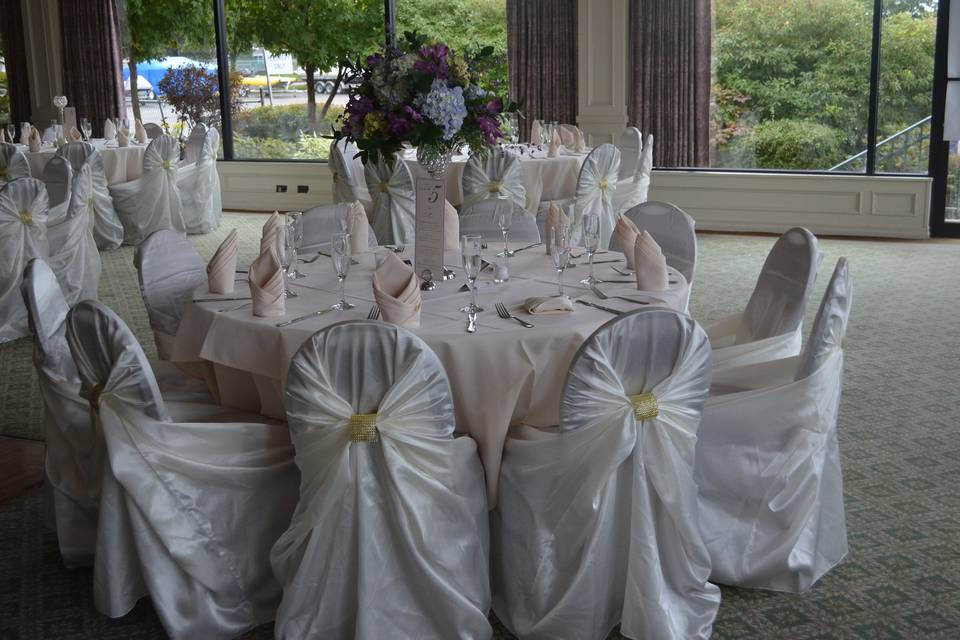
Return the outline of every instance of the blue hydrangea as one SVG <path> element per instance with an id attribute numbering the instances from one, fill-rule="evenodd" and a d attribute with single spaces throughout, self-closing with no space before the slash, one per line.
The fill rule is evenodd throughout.
<path id="1" fill-rule="evenodd" d="M 464 99 L 462 87 L 448 87 L 444 81 L 436 79 L 432 83 L 430 92 L 421 98 L 418 105 L 421 113 L 444 130 L 443 139 L 448 140 L 453 139 L 459 131 L 467 115 L 467 110 Z"/>

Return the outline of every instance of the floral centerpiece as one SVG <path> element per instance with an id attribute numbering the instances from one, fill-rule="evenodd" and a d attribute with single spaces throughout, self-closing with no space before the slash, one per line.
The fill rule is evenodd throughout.
<path id="1" fill-rule="evenodd" d="M 484 57 L 492 55 L 493 47 L 486 47 L 472 57 L 456 52 L 444 44 L 427 42 L 426 37 L 407 32 L 401 44 L 383 50 L 352 66 L 351 71 L 360 81 L 349 91 L 349 99 L 335 137 L 348 139 L 357 145 L 362 160 L 366 162 L 382 157 L 391 161 L 407 142 L 418 149 L 418 159 L 431 174 L 441 174 L 454 150 L 467 143 L 474 152 L 482 152 L 503 139 L 502 115 L 517 108 L 478 86 L 479 74 L 475 69 Z"/>

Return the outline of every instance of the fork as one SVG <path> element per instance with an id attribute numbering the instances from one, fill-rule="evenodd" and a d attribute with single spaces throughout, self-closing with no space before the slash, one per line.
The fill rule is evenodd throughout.
<path id="1" fill-rule="evenodd" d="M 503 319 L 512 319 L 517 321 L 518 323 L 527 328 L 534 328 L 534 325 L 525 321 L 520 318 L 509 313 L 509 311 L 505 305 L 501 302 L 496 302 L 495 308 L 499 317 Z"/>
<path id="2" fill-rule="evenodd" d="M 314 317 L 323 315 L 332 311 L 332 308 L 324 308 L 292 319 L 282 322 L 276 324 L 275 327 L 284 327 L 300 321 Z"/>
<path id="3" fill-rule="evenodd" d="M 634 277 L 635 273 L 632 271 L 625 271 L 613 265 L 612 269 L 618 273 L 622 275 L 630 277 Z M 679 282 L 678 280 L 674 280 L 670 279 L 672 280 L 668 280 L 668 284 L 678 284 Z M 616 281 L 608 281 L 611 282 L 618 282 Z"/>
<path id="4" fill-rule="evenodd" d="M 401 244 L 393 247 L 392 246 L 392 251 L 395 253 L 401 253 L 405 251 L 406 247 L 405 245 Z"/>
<path id="5" fill-rule="evenodd" d="M 380 306 L 378 304 L 374 304 L 371 308 L 366 319 L 371 320 L 375 320 L 379 319 L 381 312 Z"/>
<path id="6" fill-rule="evenodd" d="M 594 285 L 590 285 L 589 288 L 599 299 L 604 300 L 610 299 L 610 298 L 622 300 L 636 304 L 645 305 L 651 304 L 651 301 L 642 301 L 621 296 L 614 295 L 612 296 L 606 294 Z"/>
<path id="7" fill-rule="evenodd" d="M 318 251 L 317 256 L 311 259 L 310 261 L 314 261 L 321 256 L 332 257 L 332 255 L 328 252 Z M 360 262 L 353 258 L 351 258 L 350 265 L 358 265 Z M 309 262 L 304 262 L 308 264 Z"/>

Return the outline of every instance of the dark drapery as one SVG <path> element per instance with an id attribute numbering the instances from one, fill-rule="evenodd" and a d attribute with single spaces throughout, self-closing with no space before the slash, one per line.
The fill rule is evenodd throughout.
<path id="1" fill-rule="evenodd" d="M 542 119 L 564 123 L 575 123 L 577 110 L 577 0 L 507 0 L 508 57 L 511 98 L 521 103 L 526 120 L 521 122 L 521 137 L 528 139 L 530 125 L 533 119 Z"/>
<path id="2" fill-rule="evenodd" d="M 4 59 L 6 68 L 8 92 L 10 103 L 11 122 L 18 123 L 31 120 L 31 104 L 26 56 L 24 29 L 21 6 L 21 0 L 0 0 L 0 38 L 2 38 Z"/>
<path id="3" fill-rule="evenodd" d="M 711 0 L 629 0 L 629 63 L 628 118 L 631 125 L 639 128 L 645 136 L 651 132 L 655 137 L 655 165 L 664 167 L 687 166 L 710 166 L 710 109 L 712 14 Z"/>
<path id="4" fill-rule="evenodd" d="M 86 117 L 91 121 L 94 137 L 102 136 L 102 128 L 106 118 L 114 118 L 124 112 L 121 46 L 118 16 L 115 0 L 59 0 L 62 40 L 64 94 L 76 109 L 78 118 Z"/>

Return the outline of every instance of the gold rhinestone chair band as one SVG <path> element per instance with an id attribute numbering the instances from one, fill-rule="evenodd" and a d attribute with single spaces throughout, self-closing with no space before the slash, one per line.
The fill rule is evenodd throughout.
<path id="1" fill-rule="evenodd" d="M 350 417 L 350 442 L 365 443 L 377 442 L 379 438 L 376 426 L 377 418 L 377 414 L 355 414 Z"/>
<path id="2" fill-rule="evenodd" d="M 657 417 L 659 412 L 659 408 L 657 399 L 653 393 L 644 393 L 643 394 L 633 395 L 629 397 L 634 408 L 634 414 L 637 421 L 641 421 L 650 420 Z"/>
<path id="3" fill-rule="evenodd" d="M 98 411 L 100 407 L 100 398 L 104 388 L 104 384 L 98 384 L 93 387 L 90 394 L 89 403 L 94 410 Z"/>
<path id="4" fill-rule="evenodd" d="M 489 183 L 488 188 L 490 193 L 499 193 L 502 185 L 501 181 L 494 180 Z"/>
<path id="5" fill-rule="evenodd" d="M 28 225 L 32 223 L 32 213 L 27 209 L 21 211 L 19 216 L 23 224 Z"/>

